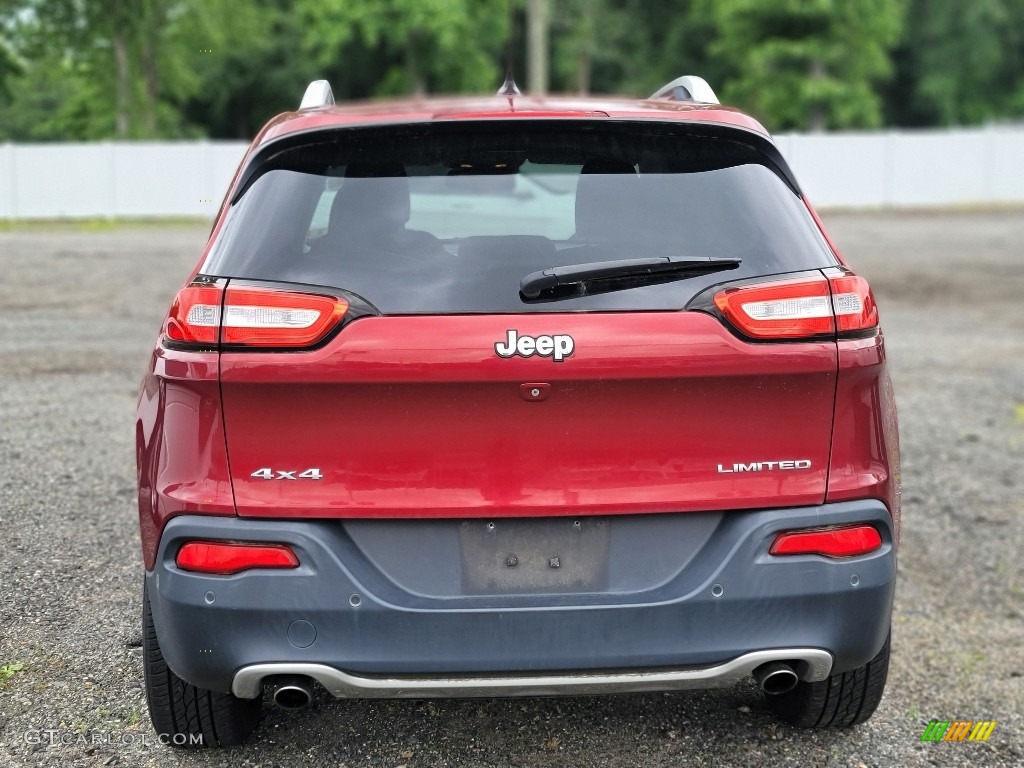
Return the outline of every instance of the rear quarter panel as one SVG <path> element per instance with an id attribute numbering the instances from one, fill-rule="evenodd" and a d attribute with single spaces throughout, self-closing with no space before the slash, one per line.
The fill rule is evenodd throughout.
<path id="1" fill-rule="evenodd" d="M 149 368 L 143 379 L 137 408 L 136 439 L 138 481 L 138 502 L 144 561 L 147 569 L 152 569 L 161 531 L 168 520 L 178 514 L 197 513 L 216 515 L 235 515 L 235 510 L 228 467 L 218 379 L 219 355 L 214 352 L 179 352 L 158 346 L 151 357 Z"/>

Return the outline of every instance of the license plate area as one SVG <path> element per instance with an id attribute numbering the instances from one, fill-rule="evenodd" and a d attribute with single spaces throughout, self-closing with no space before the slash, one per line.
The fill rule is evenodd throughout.
<path id="1" fill-rule="evenodd" d="M 522 519 L 460 522 L 459 537 L 464 594 L 520 594 L 597 592 L 605 589 L 608 579 L 609 524 L 606 518 Z"/>

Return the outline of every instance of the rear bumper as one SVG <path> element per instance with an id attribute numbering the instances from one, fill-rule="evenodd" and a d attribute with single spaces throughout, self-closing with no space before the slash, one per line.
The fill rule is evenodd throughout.
<path id="1" fill-rule="evenodd" d="M 857 501 L 802 508 L 721 513 L 608 517 L 606 565 L 590 582 L 560 591 L 499 590 L 486 593 L 468 582 L 459 555 L 459 521 L 286 521 L 184 516 L 171 520 L 164 530 L 154 569 L 147 573 L 148 589 L 160 646 L 171 669 L 197 686 L 252 697 L 267 676 L 306 673 L 338 696 L 508 695 L 713 687 L 731 684 L 768 660 L 792 660 L 803 679 L 810 680 L 862 666 L 879 651 L 888 633 L 896 570 L 891 519 L 883 503 Z M 302 566 L 288 571 L 250 571 L 232 576 L 209 576 L 181 571 L 173 562 L 179 546 L 191 538 L 281 542 L 295 549 Z M 839 561 L 814 556 L 772 557 L 767 550 L 778 531 L 856 522 L 872 522 L 882 534 L 882 548 L 868 555 Z"/>

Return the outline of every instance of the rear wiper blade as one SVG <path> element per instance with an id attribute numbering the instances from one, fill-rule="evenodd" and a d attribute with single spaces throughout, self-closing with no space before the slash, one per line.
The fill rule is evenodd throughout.
<path id="1" fill-rule="evenodd" d="M 525 301 L 567 298 L 672 281 L 722 271 L 736 269 L 741 263 L 741 259 L 732 258 L 666 256 L 594 262 L 553 267 L 531 273 L 522 278 L 520 285 L 521 298 Z"/>

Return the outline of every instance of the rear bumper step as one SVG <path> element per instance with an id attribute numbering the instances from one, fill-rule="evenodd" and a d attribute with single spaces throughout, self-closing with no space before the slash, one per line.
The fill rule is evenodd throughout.
<path id="1" fill-rule="evenodd" d="M 752 652 L 722 664 L 697 669 L 636 671 L 599 673 L 589 672 L 531 675 L 424 677 L 367 677 L 355 675 L 321 664 L 287 663 L 256 664 L 239 670 L 233 678 L 232 693 L 241 698 L 253 699 L 261 695 L 263 682 L 269 678 L 284 675 L 297 675 L 314 679 L 336 698 L 454 698 L 528 696 L 580 695 L 701 689 L 730 687 L 753 673 L 756 668 L 766 663 L 786 661 L 793 665 L 802 681 L 812 682 L 827 679 L 832 666 L 832 655 L 819 649 L 795 648 Z"/>

